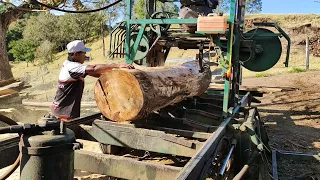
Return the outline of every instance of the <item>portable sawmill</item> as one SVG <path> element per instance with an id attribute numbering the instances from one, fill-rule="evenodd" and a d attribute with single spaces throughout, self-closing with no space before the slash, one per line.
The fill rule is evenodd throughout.
<path id="1" fill-rule="evenodd" d="M 8 166 L 18 157 L 13 166 L 4 177 L 8 177 L 11 171 L 20 164 L 20 179 L 45 179 L 56 180 L 61 179 L 70 180 L 74 178 L 74 169 L 102 174 L 119 179 L 226 179 L 277 179 L 276 158 L 277 152 L 270 149 L 264 123 L 260 118 L 258 109 L 250 104 L 260 102 L 255 97 L 263 96 L 261 92 L 240 90 L 242 68 L 258 72 L 270 69 L 278 62 L 282 54 L 282 46 L 280 38 L 284 37 L 287 42 L 286 58 L 284 64 L 288 67 L 290 48 L 290 37 L 275 23 L 254 22 L 255 28 L 248 31 L 244 30 L 245 0 L 230 0 L 230 12 L 228 16 L 214 12 L 218 4 L 217 0 L 182 0 L 179 15 L 166 11 L 165 4 L 174 1 L 165 1 L 145 0 L 146 19 L 134 19 L 132 11 L 132 0 L 125 0 L 126 8 L 125 20 L 117 25 L 110 35 L 109 57 L 124 58 L 127 63 L 145 66 L 134 70 L 116 70 L 108 72 L 100 77 L 95 86 L 95 97 L 100 113 L 63 122 L 53 118 L 43 118 L 36 124 L 13 125 L 9 119 L 5 121 L 9 126 L 0 129 L 0 133 L 18 133 L 20 134 L 0 141 L 0 161 L 1 168 Z M 187 50 L 194 49 L 199 51 L 193 61 L 170 67 L 163 67 L 172 48 Z M 98 143 L 104 153 L 98 153 L 81 150 L 81 143 L 76 143 L 77 138 Z M 221 68 L 220 74 L 224 87 L 220 89 L 211 88 L 212 69 Z"/>

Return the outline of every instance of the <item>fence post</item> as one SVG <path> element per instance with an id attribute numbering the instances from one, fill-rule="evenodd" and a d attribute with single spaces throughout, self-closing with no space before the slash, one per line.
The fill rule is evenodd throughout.
<path id="1" fill-rule="evenodd" d="M 306 40 L 306 70 L 309 70 L 309 37 L 307 37 Z"/>

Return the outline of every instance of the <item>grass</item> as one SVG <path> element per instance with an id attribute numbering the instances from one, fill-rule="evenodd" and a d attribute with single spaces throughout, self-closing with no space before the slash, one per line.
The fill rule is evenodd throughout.
<path id="1" fill-rule="evenodd" d="M 319 27 L 320 25 L 320 16 L 315 14 L 254 14 L 252 15 L 246 15 L 246 19 L 263 18 L 267 18 L 271 19 L 276 22 L 283 28 L 290 28 L 299 26 L 307 23 L 311 23 L 314 26 Z"/>
<path id="2" fill-rule="evenodd" d="M 263 72 L 262 73 L 258 73 L 254 76 L 258 78 L 263 77 L 268 77 L 273 75 L 268 73 Z"/>
<path id="3" fill-rule="evenodd" d="M 292 68 L 292 69 L 287 72 L 292 73 L 297 73 L 306 72 L 306 69 L 295 67 Z"/>

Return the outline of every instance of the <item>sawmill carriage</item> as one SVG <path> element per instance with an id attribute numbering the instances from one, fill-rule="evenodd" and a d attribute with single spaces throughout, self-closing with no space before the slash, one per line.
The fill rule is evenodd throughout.
<path id="1" fill-rule="evenodd" d="M 267 134 L 257 108 L 250 104 L 260 102 L 256 97 L 262 97 L 262 92 L 240 90 L 242 67 L 255 72 L 269 70 L 279 61 L 282 51 L 281 36 L 287 40 L 288 44 L 284 65 L 288 66 L 290 47 L 290 37 L 275 23 L 254 23 L 256 28 L 248 31 L 244 31 L 245 0 L 230 0 L 230 16 L 214 13 L 218 4 L 216 0 L 180 1 L 181 5 L 179 16 L 165 11 L 165 1 L 146 0 L 147 19 L 134 19 L 132 15 L 132 0 L 126 0 L 126 20 L 117 25 L 110 35 L 109 57 L 124 58 L 126 62 L 148 67 L 141 67 L 134 70 L 120 70 L 108 72 L 100 77 L 95 86 L 95 97 L 100 113 L 63 122 L 50 118 L 42 118 L 38 124 L 30 124 L 12 126 L 0 129 L 1 133 L 12 132 L 21 134 L 19 157 L 18 145 L 19 137 L 11 137 L 1 141 L 0 158 L 2 168 L 14 162 L 13 156 L 18 158 L 14 165 L 16 168 L 20 164 L 21 179 L 73 179 L 73 169 L 86 171 L 123 179 L 248 179 L 277 179 L 277 171 L 271 157 L 275 158 L 276 153 L 269 148 Z M 166 61 L 169 53 L 174 48 L 186 50 L 194 49 L 199 50 L 192 62 L 170 67 L 162 67 Z M 92 142 L 98 142 L 104 154 L 100 154 L 81 150 L 81 144 L 75 141 L 82 139 Z M 220 76 L 223 87 L 219 89 L 211 85 L 211 79 L 216 75 Z M 159 2 L 163 8 L 159 9 Z"/>

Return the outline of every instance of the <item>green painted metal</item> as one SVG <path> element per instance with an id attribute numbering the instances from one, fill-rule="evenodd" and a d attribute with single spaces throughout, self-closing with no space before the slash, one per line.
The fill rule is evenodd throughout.
<path id="1" fill-rule="evenodd" d="M 239 99 L 239 92 L 241 81 L 241 69 L 242 71 L 241 66 L 239 62 L 240 48 L 241 48 L 240 44 L 241 42 L 240 37 L 243 30 L 244 25 L 245 7 L 245 1 L 243 0 L 239 0 L 234 4 L 236 11 L 236 16 L 234 20 L 236 23 L 234 27 L 234 36 L 233 47 L 233 51 L 232 49 L 233 54 L 231 59 L 232 63 L 232 83 L 231 81 L 232 87 L 232 92 L 230 96 L 230 106 L 233 107 L 237 106 Z"/>
<path id="2" fill-rule="evenodd" d="M 140 44 L 141 40 L 144 35 L 144 31 L 146 26 L 145 24 L 141 24 L 143 25 L 141 26 L 139 31 L 137 35 L 134 36 L 136 36 L 132 49 L 130 46 L 130 60 L 131 62 L 130 65 L 134 59 L 135 59 L 137 51 L 138 51 L 138 48 Z M 131 37 L 133 40 L 133 37 L 130 36 L 130 40 L 131 42 Z M 143 42 L 145 43 L 145 39 Z"/>
<path id="3" fill-rule="evenodd" d="M 256 113 L 257 113 L 255 108 L 251 109 L 250 108 L 248 116 L 245 122 L 240 126 L 240 130 L 243 131 L 247 132 L 250 137 L 252 143 L 258 146 L 258 145 L 263 142 L 260 142 L 257 135 L 255 131 L 256 125 L 256 118 L 255 120 Z"/>
<path id="4" fill-rule="evenodd" d="M 254 22 L 253 24 L 256 26 L 260 26 L 275 27 L 280 33 L 287 41 L 287 46 L 286 59 L 284 63 L 286 68 L 287 66 L 288 68 L 289 61 L 291 44 L 291 40 L 290 38 L 285 32 L 277 23 L 265 22 Z"/>
<path id="5" fill-rule="evenodd" d="M 248 31 L 250 32 L 244 33 L 245 37 L 250 37 L 254 36 L 255 38 L 266 37 L 280 37 L 281 35 L 281 33 L 264 33 L 258 34 L 254 33 L 255 31 L 257 29 L 252 30 Z M 252 31 L 253 33 L 251 33 Z"/>
<path id="6" fill-rule="evenodd" d="M 283 159 L 287 159 L 291 161 L 294 161 L 302 163 L 309 163 L 307 164 L 313 163 L 320 164 L 320 152 L 318 155 L 314 154 L 309 154 L 297 152 L 284 151 L 276 150 L 272 150 L 272 170 L 273 178 L 274 180 L 278 180 L 279 179 L 278 174 L 278 166 L 277 162 L 280 158 Z"/>
<path id="7" fill-rule="evenodd" d="M 222 69 L 222 73 L 226 76 L 229 70 L 230 72 L 231 70 L 231 64 L 230 64 L 232 60 L 233 42 L 234 34 L 234 25 L 236 9 L 236 4 L 235 0 L 231 0 L 230 3 L 230 16 L 228 20 L 229 24 L 228 43 L 227 48 L 228 46 L 227 53 L 227 58 L 225 62 L 225 64 Z M 229 78 L 225 78 L 224 87 L 224 91 L 223 110 L 223 116 L 227 118 L 229 105 L 230 91 L 230 84 L 231 82 Z"/>
<path id="8" fill-rule="evenodd" d="M 267 70 L 273 67 L 279 60 L 281 56 L 282 51 L 282 47 L 281 42 L 278 36 L 267 36 L 268 34 L 273 35 L 275 35 L 274 34 L 271 30 L 260 28 L 249 31 L 248 33 L 253 33 L 258 35 L 260 36 L 256 36 L 254 35 L 251 39 L 256 40 L 255 57 L 251 59 L 250 55 L 246 55 L 239 58 L 243 62 L 243 66 L 249 70 L 259 72 Z M 245 34 L 245 36 L 249 37 L 249 36 Z"/>
<path id="9" fill-rule="evenodd" d="M 159 11 L 157 12 L 156 12 L 152 14 L 150 19 L 170 19 L 170 14 L 165 12 Z M 163 33 L 167 32 L 169 29 L 171 25 L 172 24 L 164 24 L 160 25 L 160 31 Z M 154 32 L 157 32 L 157 25 L 155 25 L 151 24 L 150 27 Z"/>
<path id="10" fill-rule="evenodd" d="M 197 18 L 190 18 L 188 19 L 131 19 L 129 22 L 129 24 L 196 24 L 197 22 Z"/>
<path id="11" fill-rule="evenodd" d="M 134 57 L 130 57 L 130 59 L 135 60 L 139 60 L 145 58 L 150 48 L 149 45 L 149 40 L 147 36 L 143 34 L 140 37 L 138 33 L 135 32 L 131 34 L 130 45 L 131 48 L 137 51 L 133 51 L 131 55 Z M 138 37 L 139 38 L 140 38 L 140 43 L 139 41 Z M 134 47 L 139 46 L 136 48 Z"/>
<path id="12" fill-rule="evenodd" d="M 197 31 L 194 33 L 203 34 L 219 34 L 224 35 L 228 33 L 228 31 Z"/>

